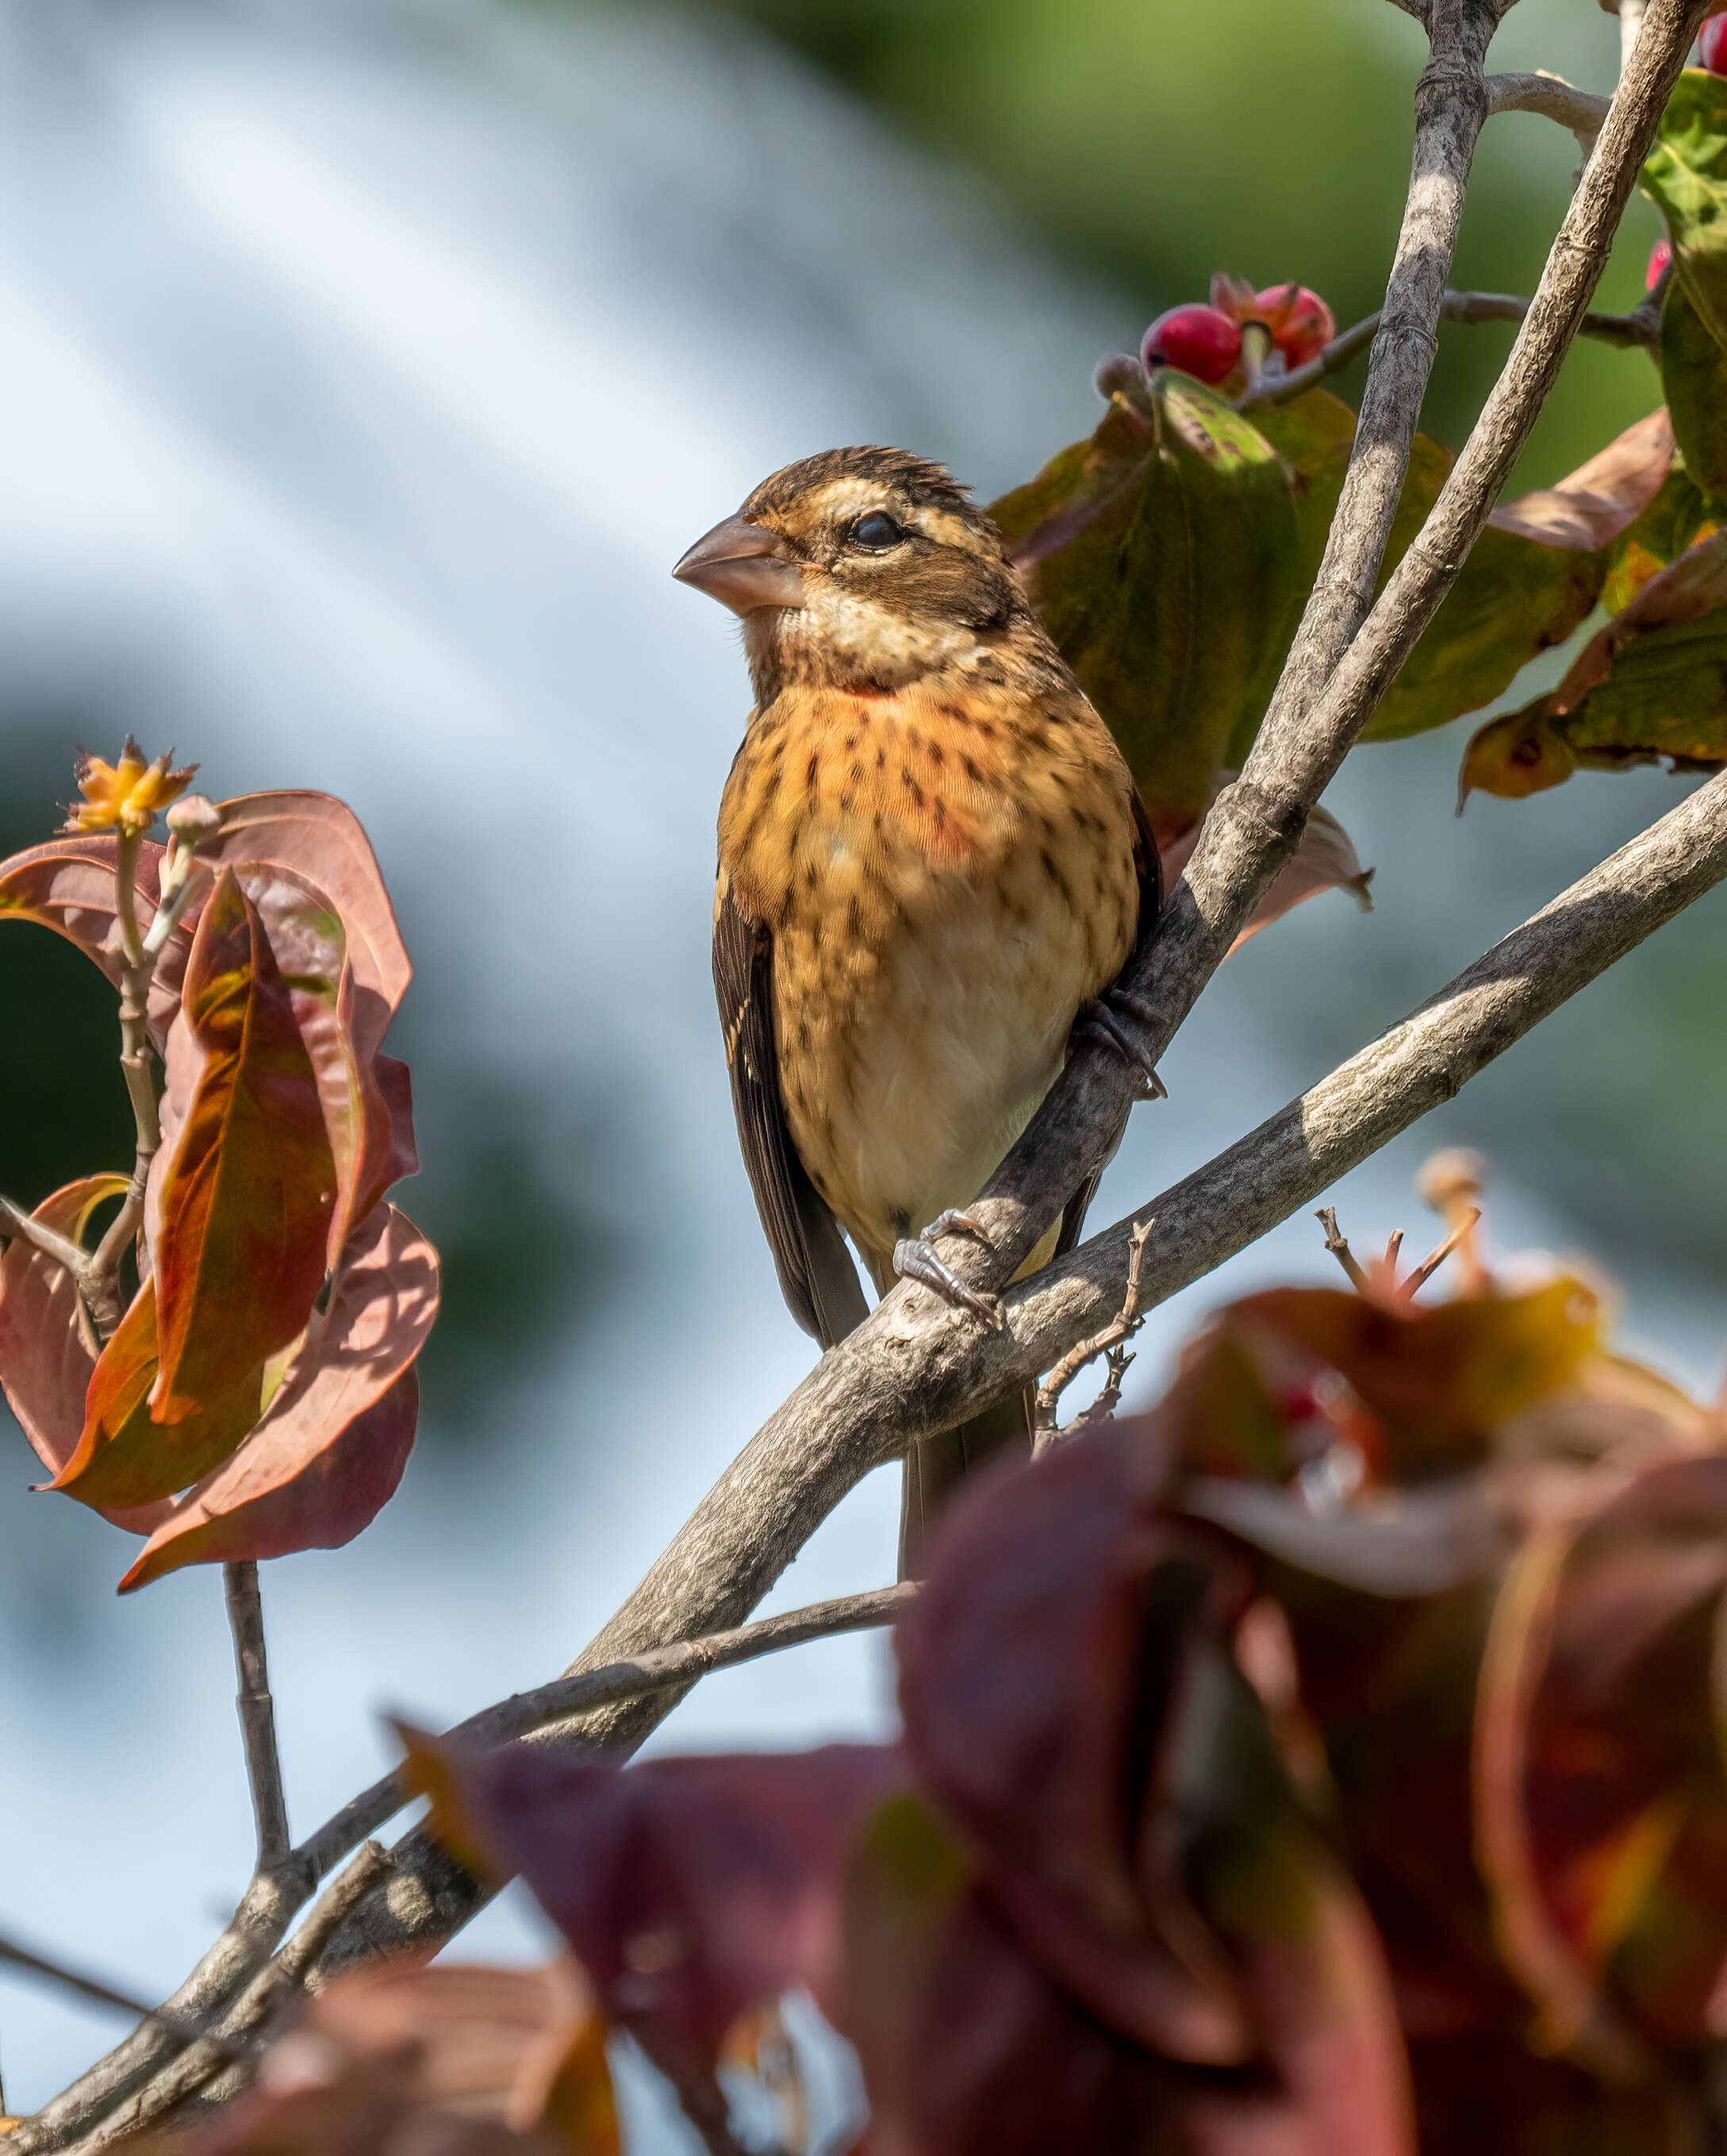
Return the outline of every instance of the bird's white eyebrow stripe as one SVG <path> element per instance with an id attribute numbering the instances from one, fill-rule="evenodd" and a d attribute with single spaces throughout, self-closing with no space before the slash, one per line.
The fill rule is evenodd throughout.
<path id="1" fill-rule="evenodd" d="M 848 516 L 874 508 L 887 508 L 893 500 L 891 488 L 880 480 L 855 476 L 837 479 L 823 486 L 813 496 L 813 506 L 824 514 Z"/>

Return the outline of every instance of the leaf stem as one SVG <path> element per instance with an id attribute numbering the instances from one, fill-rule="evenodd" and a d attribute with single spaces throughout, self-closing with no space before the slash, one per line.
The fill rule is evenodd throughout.
<path id="1" fill-rule="evenodd" d="M 257 1870 L 269 1871 L 287 1856 L 291 1846 L 269 1677 L 257 1561 L 242 1560 L 223 1566 L 226 1602 L 233 1641 L 238 1687 L 237 1703 L 243 1738 L 258 1840 Z"/>

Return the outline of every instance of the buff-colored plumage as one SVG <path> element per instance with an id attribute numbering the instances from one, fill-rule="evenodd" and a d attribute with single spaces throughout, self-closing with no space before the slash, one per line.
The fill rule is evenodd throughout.
<path id="1" fill-rule="evenodd" d="M 756 713 L 727 785 L 720 819 L 720 867 L 738 902 L 772 930 L 776 1032 L 783 1101 L 797 1152 L 818 1190 L 885 1286 L 895 1240 L 972 1198 L 1009 1148 L 1059 1070 L 1076 1014 L 1115 978 L 1133 946 L 1139 901 L 1130 780 L 1106 730 L 1078 694 L 1027 699 L 980 644 L 899 690 L 876 697 L 798 685 Z"/>
<path id="2" fill-rule="evenodd" d="M 862 1302 L 833 1225 L 844 1228 L 881 1289 L 894 1279 L 896 1247 L 976 1197 L 1059 1074 L 1076 1018 L 1115 980 L 1156 905 L 1156 857 L 1122 757 L 1031 610 L 997 531 L 940 469 L 895 451 L 837 451 L 776 474 L 679 567 L 741 614 L 756 699 L 720 809 L 715 968 L 744 1153 L 787 1298 L 802 1322 L 826 1342 L 858 1321 Z M 971 1459 L 1027 1428 L 1016 1403 L 956 1435 L 945 1465 L 928 1444 L 910 1468 L 903 1563 L 918 1563 L 925 1510 Z M 1077 1233 L 1083 1192 L 1064 1224 Z M 1056 1247 L 1053 1229 L 1030 1264 Z"/>

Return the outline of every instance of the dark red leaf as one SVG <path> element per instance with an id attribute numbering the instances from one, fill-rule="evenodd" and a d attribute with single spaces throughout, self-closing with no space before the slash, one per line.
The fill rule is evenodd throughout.
<path id="1" fill-rule="evenodd" d="M 1242 2061 L 1253 2052 L 1253 2035 L 1226 1961 L 1185 1902 L 1175 1828 L 1142 1837 L 1141 1815 L 1157 1812 L 1192 1638 L 1221 1620 L 1230 1593 L 1207 1541 L 1158 1512 L 1140 1456 L 1125 1427 L 1062 1450 L 1032 1472 L 997 1476 L 954 1513 L 940 1540 L 927 1585 L 896 1631 L 907 1748 L 926 1785 L 982 1860 L 993 1897 L 1036 1956 L 1104 2020 L 1169 2057 L 1213 2064 Z"/>
<path id="2" fill-rule="evenodd" d="M 746 2010 L 801 1985 L 831 2007 L 840 1986 L 840 1876 L 859 1823 L 907 1778 L 903 1758 L 892 1748 L 838 1745 L 802 1754 L 661 1758 L 623 1770 L 587 1756 L 521 1745 L 485 1754 L 426 1739 L 415 1748 L 442 1790 L 434 1814 L 441 1831 L 464 1849 L 477 1844 L 501 1876 L 520 1873 L 578 1956 L 614 2020 L 628 2028 L 682 2087 L 708 2085 L 726 2031 Z"/>
<path id="3" fill-rule="evenodd" d="M 1475 1751 L 1478 1845 L 1506 1960 L 1540 2006 L 1544 2042 L 1622 2079 L 1647 2070 L 1650 2051 L 1699 2042 L 1723 2032 L 1722 1974 L 1727 1965 L 1727 1787 L 1716 1728 L 1727 1553 L 1727 1457 L 1673 1460 L 1646 1471 L 1577 1526 L 1555 1525 L 1533 1537 L 1506 1578 L 1482 1667 Z"/>
<path id="4" fill-rule="evenodd" d="M 862 2148 L 870 2156 L 1043 2156 L 1051 2149 L 1084 2149 L 1089 2156 L 1136 2156 L 1155 2146 L 1153 2120 L 1173 2109 L 1174 2093 L 1160 2062 L 1094 2019 L 1055 1984 L 993 1910 L 972 1869 L 919 1796 L 909 1793 L 887 1802 L 865 1826 L 848 1874 L 845 1902 L 847 1986 L 842 2025 L 858 2051 L 872 2110 Z"/>

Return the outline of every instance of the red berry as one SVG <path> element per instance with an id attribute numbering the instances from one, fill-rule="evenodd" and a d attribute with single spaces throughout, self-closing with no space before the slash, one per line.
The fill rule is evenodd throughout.
<path id="1" fill-rule="evenodd" d="M 1704 69 L 1719 74 L 1727 74 L 1727 15 L 1713 14 L 1704 24 L 1699 40 L 1700 64 Z"/>
<path id="2" fill-rule="evenodd" d="M 1257 317 L 1264 321 L 1288 367 L 1293 370 L 1314 359 L 1336 334 L 1335 319 L 1330 307 L 1316 293 L 1293 283 L 1262 290 L 1256 296 Z"/>
<path id="3" fill-rule="evenodd" d="M 1649 256 L 1646 273 L 1646 291 L 1653 291 L 1671 264 L 1673 258 L 1671 243 L 1664 237 L 1656 244 Z"/>
<path id="4" fill-rule="evenodd" d="M 1240 357 L 1242 341 L 1240 326 L 1217 308 L 1195 302 L 1171 309 L 1156 319 L 1146 331 L 1141 346 L 1141 361 L 1149 368 L 1167 365 L 1212 385 L 1221 382 L 1231 373 Z"/>

